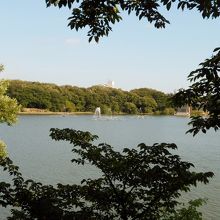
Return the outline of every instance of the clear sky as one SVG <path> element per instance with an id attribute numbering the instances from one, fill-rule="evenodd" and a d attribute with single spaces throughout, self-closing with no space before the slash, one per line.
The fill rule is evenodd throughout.
<path id="1" fill-rule="evenodd" d="M 166 92 L 172 92 L 177 89 L 183 87 L 187 87 L 187 75 L 193 70 L 206 58 L 210 57 L 214 48 L 220 46 L 220 18 L 213 20 L 203 20 L 200 14 L 195 11 L 188 11 L 184 12 L 173 10 L 170 12 L 165 12 L 167 18 L 172 23 L 165 29 L 156 29 L 146 21 L 140 21 L 134 16 L 130 16 L 124 15 L 124 20 L 118 24 L 113 26 L 113 30 L 108 37 L 101 38 L 99 44 L 89 43 L 86 35 L 86 31 L 81 31 L 77 32 L 69 29 L 67 19 L 71 13 L 68 9 L 46 8 L 44 0 L 1 1 L 0 0 L 0 63 L 4 64 L 6 69 L 4 73 L 0 76 L 4 78 L 54 83 L 60 85 L 74 85 L 83 87 L 87 87 L 98 84 L 103 84 L 110 80 L 115 80 L 115 86 L 127 90 L 144 87 L 152 88 Z"/>

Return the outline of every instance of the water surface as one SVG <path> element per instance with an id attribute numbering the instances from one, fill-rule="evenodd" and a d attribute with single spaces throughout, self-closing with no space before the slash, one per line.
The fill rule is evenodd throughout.
<path id="1" fill-rule="evenodd" d="M 120 150 L 125 147 L 136 147 L 139 143 L 143 142 L 149 145 L 162 142 L 172 143 L 176 143 L 178 147 L 177 153 L 185 160 L 193 163 L 198 171 L 213 171 L 215 176 L 208 185 L 200 185 L 185 196 L 183 200 L 205 197 L 209 199 L 207 205 L 203 206 L 204 219 L 211 220 L 220 220 L 220 171 L 219 167 L 220 157 L 220 132 L 209 131 L 207 134 L 199 134 L 194 138 L 190 135 L 185 133 L 189 128 L 187 125 L 189 119 L 184 117 L 164 116 L 145 116 L 141 118 L 134 116 L 121 116 L 110 118 L 103 118 L 96 120 L 91 116 L 20 116 L 17 124 L 11 127 L 4 125 L 0 125 L 0 138 L 7 143 L 10 156 L 15 164 L 19 165 L 25 177 L 34 179 L 47 184 L 62 183 L 79 183 L 82 178 L 95 177 L 98 175 L 97 170 L 91 166 L 83 167 L 71 164 L 70 160 L 73 156 L 71 152 L 71 147 L 68 143 L 52 141 L 49 135 L 49 128 L 71 128 L 85 131 L 89 131 L 99 136 L 99 142 L 105 142 L 111 144 L 115 149 Z M 0 209 L 0 219 L 5 219 L 6 214 L 6 210 Z"/>

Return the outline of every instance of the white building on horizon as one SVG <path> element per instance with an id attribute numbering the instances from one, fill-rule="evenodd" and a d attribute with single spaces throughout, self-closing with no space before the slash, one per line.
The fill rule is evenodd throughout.
<path id="1" fill-rule="evenodd" d="M 108 84 L 104 84 L 105 87 L 114 88 L 115 86 L 115 82 L 110 80 L 106 83 Z"/>

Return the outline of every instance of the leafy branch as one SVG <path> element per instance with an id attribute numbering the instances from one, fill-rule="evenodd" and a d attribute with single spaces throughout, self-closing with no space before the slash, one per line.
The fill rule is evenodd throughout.
<path id="1" fill-rule="evenodd" d="M 192 125 L 192 129 L 188 130 L 189 133 L 193 133 L 194 136 L 201 130 L 204 134 L 209 128 L 214 128 L 215 131 L 220 128 L 220 75 L 219 77 L 220 71 L 220 48 L 216 48 L 214 51 L 214 55 L 209 59 L 206 60 L 199 65 L 202 66 L 189 74 L 188 79 L 192 84 L 188 89 L 184 89 L 179 91 L 178 93 L 174 95 L 173 99 L 176 106 L 182 106 L 186 104 L 198 110 L 202 110 L 208 114 L 208 117 L 196 116 L 192 116 L 189 124 Z"/>
<path id="2" fill-rule="evenodd" d="M 68 7 L 72 12 L 72 16 L 68 17 L 70 21 L 68 25 L 72 29 L 78 30 L 83 28 L 88 27 L 89 31 L 88 32 L 89 42 L 93 39 L 97 42 L 99 41 L 100 37 L 107 36 L 112 29 L 112 25 L 122 20 L 120 13 L 125 10 L 129 14 L 133 13 L 137 16 L 139 20 L 144 19 L 151 23 L 153 23 L 156 28 L 165 28 L 166 24 L 171 23 L 159 12 L 162 7 L 169 11 L 173 5 L 179 9 L 184 10 L 189 9 L 187 10 L 197 9 L 201 13 L 203 18 L 215 18 L 219 17 L 220 13 L 220 5 L 219 1 L 213 0 L 205 0 L 201 1 L 195 0 L 184 0 L 186 1 L 178 0 L 125 0 L 127 1 L 119 0 L 101 0 L 103 1 L 95 0 L 82 0 L 84 1 L 76 0 L 45 0 L 47 7 L 52 5 L 60 8 L 64 7 Z"/>

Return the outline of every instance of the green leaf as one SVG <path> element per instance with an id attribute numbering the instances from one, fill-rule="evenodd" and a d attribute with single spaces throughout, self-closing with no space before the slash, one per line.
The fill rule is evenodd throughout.
<path id="1" fill-rule="evenodd" d="M 166 6 L 167 10 L 169 11 L 171 7 L 171 2 L 169 2 Z"/>

